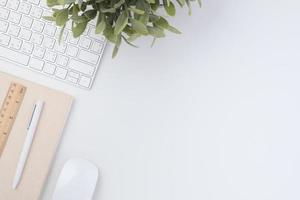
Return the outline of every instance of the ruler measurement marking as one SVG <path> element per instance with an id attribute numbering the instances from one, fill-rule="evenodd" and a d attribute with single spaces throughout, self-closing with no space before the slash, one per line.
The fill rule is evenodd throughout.
<path id="1" fill-rule="evenodd" d="M 17 83 L 11 83 L 11 84 L 5 98 L 0 111 L 0 155 L 1 155 L 5 147 L 8 138 L 14 123 L 20 107 L 24 97 L 27 88 Z"/>

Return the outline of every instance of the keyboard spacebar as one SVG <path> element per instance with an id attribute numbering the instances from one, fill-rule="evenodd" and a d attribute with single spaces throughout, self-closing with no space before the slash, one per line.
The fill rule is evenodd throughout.
<path id="1" fill-rule="evenodd" d="M 4 58 L 5 58 L 14 62 L 16 62 L 22 65 L 27 65 L 29 61 L 29 58 L 31 57 L 28 56 L 14 51 L 0 46 L 0 53 L 1 51 L 0 56 Z"/>
<path id="2" fill-rule="evenodd" d="M 71 60 L 69 64 L 69 68 L 82 73 L 89 76 L 92 76 L 94 72 L 95 68 L 87 64 L 83 63 L 79 61 L 73 60 Z"/>

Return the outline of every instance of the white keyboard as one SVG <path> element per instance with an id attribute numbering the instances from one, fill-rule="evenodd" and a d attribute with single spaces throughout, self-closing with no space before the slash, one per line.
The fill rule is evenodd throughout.
<path id="1" fill-rule="evenodd" d="M 103 53 L 106 42 L 105 38 L 100 35 L 95 35 L 95 23 L 89 24 L 83 35 L 78 38 L 73 38 L 70 25 L 68 24 L 62 37 L 60 45 L 58 39 L 60 32 L 59 28 L 47 21 L 43 20 L 42 16 L 51 16 L 51 12 L 46 4 L 46 0 L 0 0 L 0 59 L 8 60 L 26 68 L 73 85 L 86 89 L 91 88 L 95 76 Z"/>

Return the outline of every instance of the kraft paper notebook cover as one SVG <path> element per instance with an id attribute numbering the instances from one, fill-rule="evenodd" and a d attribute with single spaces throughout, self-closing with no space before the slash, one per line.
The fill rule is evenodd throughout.
<path id="1" fill-rule="evenodd" d="M 50 169 L 52 160 L 53 159 L 71 108 L 73 99 L 72 97 L 61 92 L 56 91 L 10 75 L 0 72 L 0 102 L 1 106 L 11 82 L 16 82 L 24 85 L 27 89 L 23 101 L 16 118 L 12 129 L 3 152 L 0 158 L 0 200 L 38 200 L 40 197 Z M 26 130 L 31 117 L 34 105 L 36 100 L 43 100 L 45 103 L 41 118 L 32 144 L 30 153 L 20 182 L 16 190 L 12 190 L 12 184 L 20 154 L 22 149 L 27 131 Z"/>

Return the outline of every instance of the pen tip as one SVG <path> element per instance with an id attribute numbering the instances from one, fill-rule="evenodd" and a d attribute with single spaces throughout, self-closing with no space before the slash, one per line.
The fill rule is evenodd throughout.
<path id="1" fill-rule="evenodd" d="M 12 188 L 15 190 L 17 187 L 17 182 L 13 182 Z"/>

